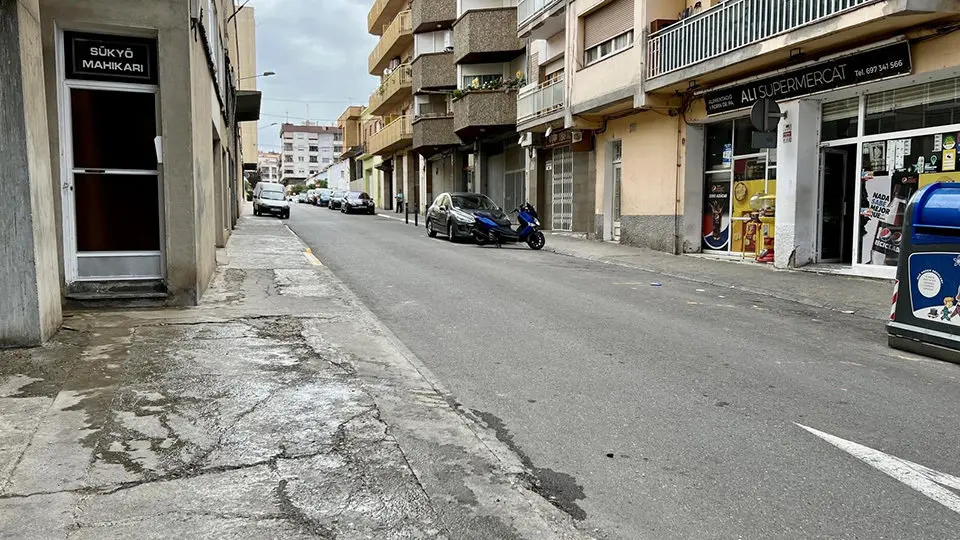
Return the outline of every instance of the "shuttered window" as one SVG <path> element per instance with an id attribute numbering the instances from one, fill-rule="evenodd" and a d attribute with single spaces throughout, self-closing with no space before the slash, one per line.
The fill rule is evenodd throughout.
<path id="1" fill-rule="evenodd" d="M 956 124 L 960 123 L 960 79 L 943 80 L 867 95 L 866 103 L 864 134 L 869 135 Z"/>
<path id="2" fill-rule="evenodd" d="M 583 17 L 584 29 L 584 49 L 588 49 L 633 29 L 634 25 L 634 0 L 612 0 L 597 10 Z"/>

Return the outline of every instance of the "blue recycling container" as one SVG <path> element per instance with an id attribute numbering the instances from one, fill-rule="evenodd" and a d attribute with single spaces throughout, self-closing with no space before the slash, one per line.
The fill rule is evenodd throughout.
<path id="1" fill-rule="evenodd" d="M 922 188 L 910 200 L 906 212 L 898 262 L 897 280 L 891 319 L 887 326 L 888 342 L 891 347 L 921 354 L 943 360 L 960 363 L 960 183 L 936 183 Z"/>

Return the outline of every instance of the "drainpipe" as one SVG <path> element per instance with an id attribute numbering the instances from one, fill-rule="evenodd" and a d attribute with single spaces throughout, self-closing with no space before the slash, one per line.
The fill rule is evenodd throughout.
<path id="1" fill-rule="evenodd" d="M 680 193 L 682 180 L 683 160 L 683 142 L 684 144 L 683 132 L 684 120 L 683 115 L 677 114 L 677 158 L 675 188 L 675 255 L 682 255 L 682 249 L 681 220 L 682 204 Z"/>

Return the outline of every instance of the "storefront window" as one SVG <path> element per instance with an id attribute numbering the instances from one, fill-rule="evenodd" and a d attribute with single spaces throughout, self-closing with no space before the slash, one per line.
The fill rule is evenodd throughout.
<path id="1" fill-rule="evenodd" d="M 823 104 L 822 111 L 821 139 L 825 141 L 858 137 L 859 96 L 844 100 Z"/>
<path id="2" fill-rule="evenodd" d="M 960 78 L 944 81 L 939 81 L 903 88 L 891 90 L 867 96 L 864 129 L 866 135 L 886 133 L 949 125 L 960 123 Z"/>
<path id="3" fill-rule="evenodd" d="M 706 126 L 706 170 L 727 170 L 731 167 L 733 153 L 732 140 L 732 121 L 726 121 Z"/>
<path id="4" fill-rule="evenodd" d="M 752 147 L 752 136 L 754 129 L 747 118 L 707 125 L 707 145 L 703 234 L 703 249 L 707 251 L 727 251 L 740 253 L 766 261 L 772 259 L 775 207 L 776 149 L 761 150 Z"/>
<path id="5" fill-rule="evenodd" d="M 862 146 L 862 159 L 860 213 L 860 225 L 858 230 L 859 260 L 860 264 L 897 266 L 902 233 L 902 223 L 907 202 L 918 189 L 934 182 L 960 182 L 960 175 L 957 171 L 957 147 L 960 134 L 955 129 L 940 134 L 864 142 Z"/>

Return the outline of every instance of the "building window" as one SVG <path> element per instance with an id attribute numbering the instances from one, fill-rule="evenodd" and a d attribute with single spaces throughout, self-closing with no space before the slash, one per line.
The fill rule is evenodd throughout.
<path id="1" fill-rule="evenodd" d="M 341 133 L 334 133 L 334 141 L 342 141 L 343 139 L 343 134 Z"/>
<path id="2" fill-rule="evenodd" d="M 285 155 L 284 158 L 284 162 L 286 162 L 288 163 L 293 161 L 293 156 L 291 155 Z"/>
<path id="3" fill-rule="evenodd" d="M 302 140 L 305 138 L 305 134 L 303 133 L 296 133 L 295 135 L 296 139 L 301 140 Z"/>
<path id="4" fill-rule="evenodd" d="M 313 146 L 309 146 L 309 151 L 312 152 L 317 152 L 319 151 L 319 147 L 317 146 L 311 145 Z"/>
<path id="5" fill-rule="evenodd" d="M 213 0 L 207 0 L 207 8 L 206 12 L 207 16 L 206 26 L 205 30 L 208 49 L 212 58 L 214 77 L 215 81 L 219 83 L 221 80 L 220 74 L 223 63 L 222 54 L 221 39 L 219 31 L 219 20 L 216 5 Z"/>
<path id="6" fill-rule="evenodd" d="M 463 83 L 461 88 L 481 88 L 485 86 L 483 85 L 496 83 L 503 80 L 502 74 L 485 74 L 483 75 L 464 75 L 462 82 Z"/>
<path id="7" fill-rule="evenodd" d="M 294 173 L 294 171 L 289 169 L 285 169 L 284 171 L 284 175 L 286 176 L 293 175 Z"/>
<path id="8" fill-rule="evenodd" d="M 590 65 L 606 58 L 633 45 L 633 29 L 585 50 L 585 64 Z"/>
<path id="9" fill-rule="evenodd" d="M 288 152 L 293 150 L 293 145 L 290 143 L 285 143 L 283 146 L 283 150 Z"/>
<path id="10" fill-rule="evenodd" d="M 309 162 L 312 163 L 317 163 L 317 157 L 315 156 L 310 156 L 309 158 Z"/>
<path id="11" fill-rule="evenodd" d="M 333 148 L 334 153 L 342 153 L 343 151 L 343 146 L 337 145 Z"/>

